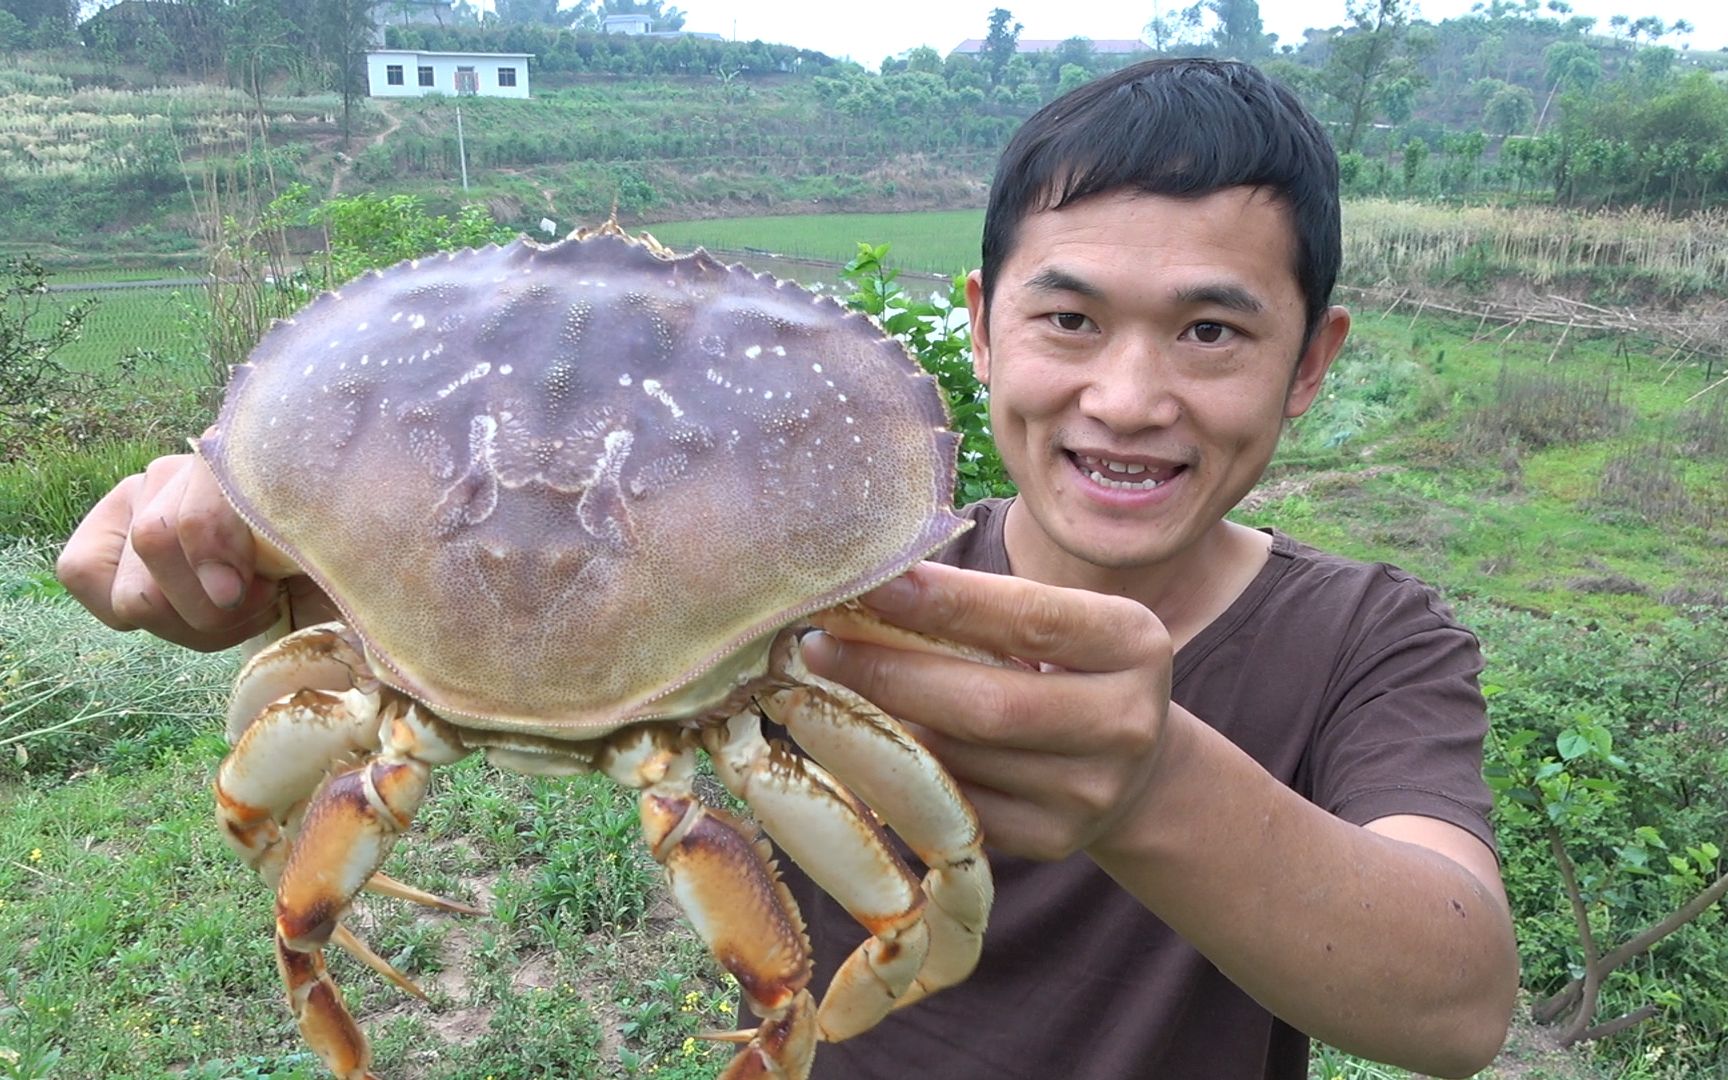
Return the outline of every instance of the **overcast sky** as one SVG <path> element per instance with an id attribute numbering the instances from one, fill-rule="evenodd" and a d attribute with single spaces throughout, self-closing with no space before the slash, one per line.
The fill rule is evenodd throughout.
<path id="1" fill-rule="evenodd" d="M 747 41 L 756 38 L 817 50 L 838 57 L 848 56 L 874 70 L 883 58 L 925 44 L 945 55 L 965 38 L 986 36 L 991 9 L 1005 6 L 1023 26 L 1024 38 L 1063 39 L 1078 35 L 1096 39 L 1138 39 L 1155 12 L 1154 0 L 866 0 L 860 3 L 819 3 L 805 0 L 667 0 L 687 14 L 685 30 L 713 32 Z M 1607 18 L 1620 12 L 1636 18 L 1651 13 L 1669 23 L 1683 18 L 1698 27 L 1688 40 L 1696 48 L 1728 48 L 1728 4 L 1721 0 L 1570 0 L 1576 14 L 1597 17 L 1599 31 L 1608 32 Z M 1260 8 L 1265 28 L 1285 42 L 1297 42 L 1307 27 L 1326 28 L 1344 22 L 1345 0 L 1261 0 Z M 1474 0 L 1419 0 L 1421 17 L 1434 21 L 1467 13 Z M 1178 0 L 1162 0 L 1165 12 L 1184 5 Z M 1670 37 L 1664 43 L 1678 46 L 1684 42 Z"/>

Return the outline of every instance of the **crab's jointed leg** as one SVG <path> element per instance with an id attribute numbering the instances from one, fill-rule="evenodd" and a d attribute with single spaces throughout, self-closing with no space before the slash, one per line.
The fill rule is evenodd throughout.
<path id="1" fill-rule="evenodd" d="M 795 902 L 780 880 L 766 843 L 729 815 L 700 803 L 693 789 L 694 750 L 683 732 L 671 726 L 646 725 L 624 730 L 610 739 L 598 765 L 614 780 L 641 791 L 640 810 L 645 839 L 656 860 L 665 867 L 671 891 L 712 954 L 738 982 L 748 1005 L 763 1021 L 721 1075 L 720 1080 L 803 1080 L 808 1076 L 817 1038 L 814 1004 L 806 987 L 811 975 L 808 941 Z"/>
<path id="2" fill-rule="evenodd" d="M 331 777 L 308 805 L 277 890 L 277 955 L 290 1003 L 304 1037 L 327 1066 L 344 1080 L 364 1080 L 369 1077 L 370 1049 L 325 967 L 320 951 L 335 932 L 352 899 L 372 879 L 398 837 L 409 826 L 427 790 L 432 765 L 454 763 L 469 752 L 451 726 L 397 697 L 385 703 L 381 718 L 382 750 L 359 766 Z"/>
<path id="3" fill-rule="evenodd" d="M 851 690 L 809 673 L 795 648 L 783 660 L 784 673 L 798 684 L 759 699 L 767 715 L 784 726 L 801 748 L 871 807 L 928 867 L 922 884 L 930 902 L 923 915 L 931 933 L 928 955 L 911 988 L 894 1002 L 898 1008 L 965 979 L 977 964 L 994 892 L 977 816 L 943 766 L 895 720 Z"/>
<path id="4" fill-rule="evenodd" d="M 929 943 L 925 897 L 917 878 L 893 849 L 872 812 L 821 768 L 762 738 L 759 715 L 753 707 L 733 717 L 725 726 L 707 729 L 704 736 L 718 775 L 732 792 L 747 803 L 763 828 L 797 865 L 872 933 L 836 972 L 818 1012 L 818 1027 L 824 1041 L 839 1041 L 875 1027 L 909 989 L 926 959 Z"/>

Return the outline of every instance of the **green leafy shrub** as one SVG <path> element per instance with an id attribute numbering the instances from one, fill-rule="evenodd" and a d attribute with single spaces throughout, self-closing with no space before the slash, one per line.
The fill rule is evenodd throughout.
<path id="1" fill-rule="evenodd" d="M 857 255 L 841 270 L 841 278 L 855 290 L 846 298 L 849 305 L 875 318 L 887 332 L 902 341 L 942 387 L 948 403 L 952 426 L 961 438 L 957 468 L 956 503 L 962 505 L 988 497 L 1010 495 L 1014 490 L 989 431 L 988 392 L 977 380 L 972 369 L 969 329 L 967 325 L 963 275 L 953 278 L 946 293 L 920 299 L 899 283 L 899 272 L 886 264 L 888 245 L 858 244 Z"/>
<path id="2" fill-rule="evenodd" d="M 1662 1045 L 1688 1075 L 1716 1075 L 1728 1061 L 1728 997 L 1721 991 L 1720 972 L 1728 968 L 1723 908 L 1711 901 L 1648 948 L 1593 980 L 1601 997 L 1579 1014 L 1576 997 L 1589 960 L 1600 960 L 1684 908 L 1728 871 L 1722 852 L 1728 835 L 1728 611 L 1703 609 L 1640 634 L 1483 607 L 1466 613 L 1485 641 L 1492 730 L 1485 769 L 1498 795 L 1496 812 L 1505 878 L 1524 958 L 1526 988 L 1550 999 L 1538 1017 L 1561 1022 L 1568 1040 L 1613 1034 L 1613 1017 L 1625 1018 L 1626 1035 Z"/>

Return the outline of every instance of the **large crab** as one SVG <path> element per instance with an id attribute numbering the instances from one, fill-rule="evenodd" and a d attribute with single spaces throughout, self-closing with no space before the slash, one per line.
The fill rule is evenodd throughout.
<path id="1" fill-rule="evenodd" d="M 993 891 L 975 815 L 940 765 L 889 716 L 801 665 L 795 637 L 812 616 L 847 622 L 846 632 L 914 648 L 944 648 L 873 621 L 851 598 L 901 573 L 966 528 L 950 509 L 955 445 L 936 384 L 876 325 L 831 300 L 698 254 L 682 257 L 612 225 L 544 247 L 527 241 L 410 261 L 330 292 L 272 330 L 234 376 L 217 426 L 197 445 L 276 574 L 308 573 L 338 604 L 344 621 L 298 630 L 264 647 L 241 669 L 228 717 L 229 753 L 215 785 L 225 838 L 276 890 L 278 964 L 302 1033 L 332 1071 L 348 1080 L 372 1077 L 370 1050 L 320 956 L 332 938 L 391 979 L 411 985 L 340 923 L 362 888 L 459 911 L 464 907 L 387 878 L 378 869 L 424 798 L 431 768 L 481 749 L 500 767 L 541 776 L 599 770 L 639 791 L 644 836 L 685 913 L 761 1019 L 722 1076 L 806 1077 L 817 1044 L 865 1032 L 894 1008 L 966 978 L 976 961 Z M 692 789 L 698 747 L 772 838 L 871 932 L 815 1006 L 803 922 L 755 828 L 701 802 Z M 921 880 L 895 852 L 878 815 L 928 867 Z M 761 717 L 782 723 L 804 753 L 764 740 Z"/>

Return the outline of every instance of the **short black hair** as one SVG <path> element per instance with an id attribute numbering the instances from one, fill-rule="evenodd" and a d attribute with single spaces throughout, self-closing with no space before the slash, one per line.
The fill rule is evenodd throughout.
<path id="1" fill-rule="evenodd" d="M 1329 304 L 1341 260 L 1337 156 L 1325 131 L 1289 89 L 1245 63 L 1194 58 L 1161 58 L 1135 64 L 1087 83 L 1043 107 L 1020 128 L 1002 154 L 992 185 L 984 223 L 981 273 L 986 313 L 1000 269 L 1013 250 L 1019 223 L 1032 212 L 1063 207 L 1090 196 L 1127 190 L 1176 197 L 1198 197 L 1237 186 L 1265 188 L 1287 206 L 1296 242 L 1296 276 L 1305 298 L 1307 336 L 1312 334 Z"/>

